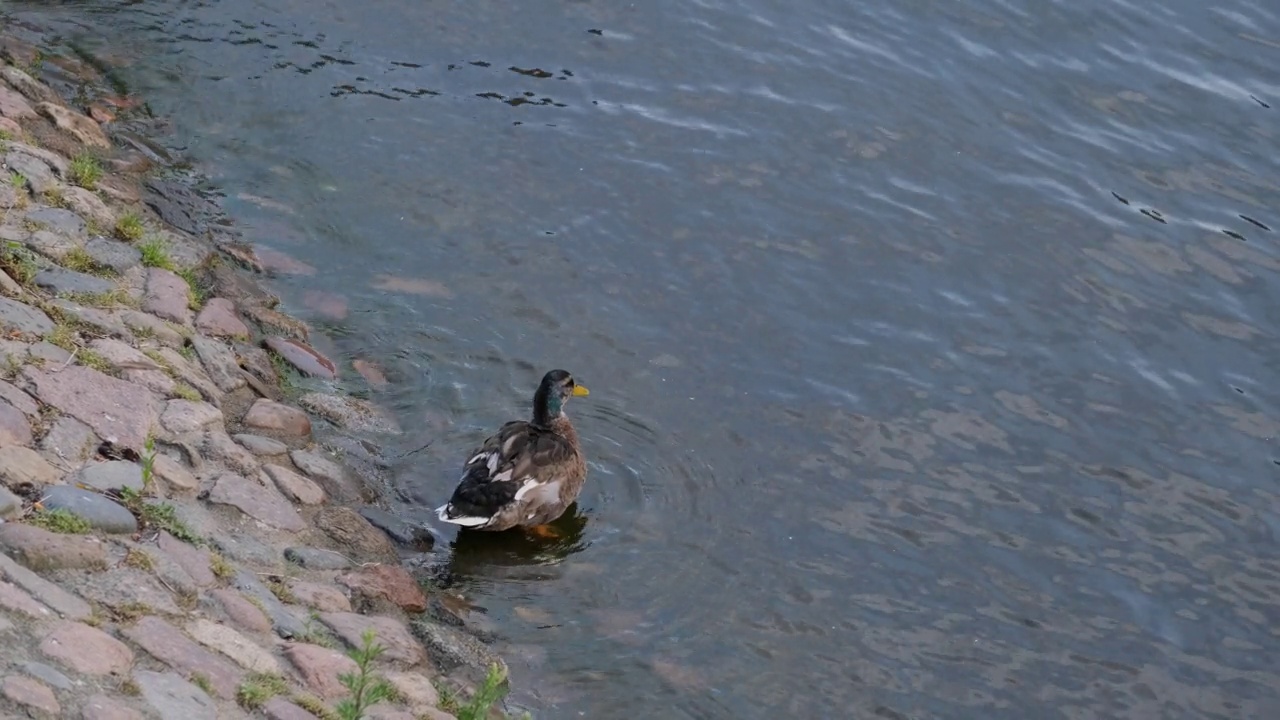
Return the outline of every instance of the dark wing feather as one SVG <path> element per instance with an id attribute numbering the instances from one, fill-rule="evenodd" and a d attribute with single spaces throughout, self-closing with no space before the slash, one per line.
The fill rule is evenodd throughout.
<path id="1" fill-rule="evenodd" d="M 575 450 L 569 440 L 559 434 L 523 421 L 512 421 L 503 425 L 497 433 L 486 440 L 473 454 L 473 460 L 464 468 L 464 475 L 450 500 L 455 515 L 488 516 L 514 500 L 517 493 L 529 479 L 547 480 L 556 474 L 557 467 L 573 461 Z M 490 462 L 497 453 L 497 461 L 490 472 Z"/>

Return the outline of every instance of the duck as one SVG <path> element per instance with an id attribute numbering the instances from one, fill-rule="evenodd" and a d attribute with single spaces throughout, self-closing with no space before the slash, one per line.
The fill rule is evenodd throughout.
<path id="1" fill-rule="evenodd" d="M 586 481 L 587 467 L 576 430 L 564 411 L 569 398 L 589 396 L 588 387 L 577 383 L 567 370 L 555 369 L 546 373 L 533 396 L 532 419 L 507 422 L 470 454 L 464 465 L 461 478 L 449 501 L 435 509 L 438 519 L 465 529 L 495 532 L 518 528 L 553 538 L 557 533 L 547 525 L 558 519 L 576 499 Z"/>

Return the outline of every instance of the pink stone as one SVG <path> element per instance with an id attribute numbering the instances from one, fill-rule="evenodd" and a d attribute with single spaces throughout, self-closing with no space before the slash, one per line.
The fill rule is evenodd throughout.
<path id="1" fill-rule="evenodd" d="M 37 117 L 35 111 L 22 95 L 4 86 L 0 86 L 0 116 L 14 120 Z"/>
<path id="2" fill-rule="evenodd" d="M 289 586 L 292 593 L 299 603 L 316 610 L 323 612 L 351 612 L 352 608 L 346 595 L 336 586 L 318 583 L 299 581 L 294 581 Z"/>
<path id="3" fill-rule="evenodd" d="M 40 651 L 78 673 L 91 675 L 123 674 L 131 667 L 134 657 L 133 652 L 124 644 L 101 630 L 76 622 L 64 621 L 55 626 L 40 644 Z"/>
<path id="4" fill-rule="evenodd" d="M 87 699 L 81 711 L 81 720 L 143 720 L 143 714 L 117 700 L 102 694 L 96 694 Z"/>
<path id="5" fill-rule="evenodd" d="M 333 362 L 310 346 L 297 340 L 278 336 L 272 336 L 265 339 L 264 344 L 304 374 L 331 380 L 337 378 L 337 369 Z"/>
<path id="6" fill-rule="evenodd" d="M 337 577 L 337 582 L 351 589 L 355 595 L 388 600 L 408 612 L 419 613 L 426 610 L 427 604 L 426 597 L 413 577 L 400 565 L 376 564 L 363 567 L 357 571 Z"/>
<path id="7" fill-rule="evenodd" d="M 250 427 L 274 431 L 297 437 L 308 437 L 312 430 L 310 419 L 302 410 L 260 397 L 250 408 L 244 419 L 244 424 Z"/>
<path id="8" fill-rule="evenodd" d="M 185 325 L 191 323 L 191 313 L 188 303 L 188 294 L 189 288 L 185 280 L 171 271 L 160 268 L 153 267 L 148 269 L 142 309 L 159 317 Z"/>
<path id="9" fill-rule="evenodd" d="M 339 679 L 340 674 L 356 672 L 358 668 L 353 660 L 345 655 L 334 650 L 315 645 L 305 644 L 293 644 L 287 646 L 284 655 L 294 665 L 307 687 L 323 698 L 336 698 L 344 695 L 348 692 Z"/>
<path id="10" fill-rule="evenodd" d="M 201 333 L 212 336 L 248 338 L 250 334 L 249 328 L 239 317 L 231 300 L 224 298 L 213 298 L 208 301 L 195 320 L 196 327 Z"/>
<path id="11" fill-rule="evenodd" d="M 253 247 L 253 252 L 262 268 L 267 271 L 295 275 L 312 275 L 317 271 L 314 267 L 289 255 L 273 249 L 261 246 Z"/>
<path id="12" fill-rule="evenodd" d="M 234 665 L 200 646 L 170 624 L 154 616 L 142 617 L 133 627 L 123 630 L 126 636 L 146 651 L 185 677 L 198 673 L 206 677 L 216 694 L 225 699 L 233 699 L 244 673 Z"/>
<path id="13" fill-rule="evenodd" d="M 348 315 L 348 304 L 346 298 L 335 293 L 313 290 L 303 294 L 303 305 L 324 317 L 335 320 L 345 319 Z"/>
<path id="14" fill-rule="evenodd" d="M 60 105 L 48 101 L 37 104 L 36 109 L 51 120 L 61 129 L 68 133 L 84 144 L 104 148 L 110 148 L 111 144 L 97 123 L 90 118 Z"/>
<path id="15" fill-rule="evenodd" d="M 15 703 L 48 715 L 56 716 L 60 715 L 61 708 L 53 692 L 47 685 L 29 677 L 15 676 L 5 677 L 0 687 L 0 691 L 6 698 Z"/>
<path id="16" fill-rule="evenodd" d="M 316 716 L 281 697 L 275 697 L 266 703 L 262 708 L 262 712 L 268 720 L 316 720 Z"/>
<path id="17" fill-rule="evenodd" d="M 244 630 L 256 633 L 265 633 L 271 630 L 271 623 L 262 611 L 237 591 L 229 589 L 217 589 L 209 594 L 219 601 L 232 623 Z"/>
<path id="18" fill-rule="evenodd" d="M 36 394 L 40 400 L 85 423 L 101 438 L 114 440 L 117 444 L 140 452 L 157 419 L 157 399 L 146 389 L 104 374 L 94 369 L 73 365 L 56 372 L 47 372 L 29 365 L 22 372 L 36 386 Z"/>
<path id="19" fill-rule="evenodd" d="M 33 441 L 30 425 L 25 415 L 19 410 L 3 402 L 0 402 L 0 447 L 13 445 L 22 446 L 30 446 Z"/>
<path id="20" fill-rule="evenodd" d="M 263 468 L 274 482 L 276 486 L 287 498 L 296 503 L 304 505 L 313 505 L 322 504 L 325 499 L 325 494 L 323 489 L 313 481 L 283 466 L 268 464 Z"/>
<path id="21" fill-rule="evenodd" d="M 372 386 L 377 387 L 383 387 L 387 385 L 388 381 L 384 372 L 379 365 L 371 361 L 362 359 L 358 359 L 353 362 L 353 366 L 358 373 Z"/>
<path id="22" fill-rule="evenodd" d="M 386 648 L 385 653 L 380 657 L 387 661 L 412 666 L 422 662 L 425 658 L 423 649 L 416 639 L 412 636 L 403 622 L 389 616 L 362 615 L 353 613 L 321 613 L 320 619 L 352 647 L 359 647 L 362 642 L 362 636 L 365 631 L 371 629 L 376 633 L 378 643 Z"/>
<path id="23" fill-rule="evenodd" d="M 51 612 L 21 589 L 7 582 L 0 581 L 0 608 L 10 613 L 20 613 L 32 618 L 40 619 L 52 616 Z"/>

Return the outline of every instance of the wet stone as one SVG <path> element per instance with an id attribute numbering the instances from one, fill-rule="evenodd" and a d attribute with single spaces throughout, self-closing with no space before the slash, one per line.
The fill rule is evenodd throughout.
<path id="1" fill-rule="evenodd" d="M 323 503 L 325 499 L 324 491 L 317 484 L 285 467 L 269 464 L 264 466 L 264 470 L 274 482 L 276 486 L 285 497 L 296 503 L 304 505 L 315 505 Z"/>
<path id="2" fill-rule="evenodd" d="M 342 554 L 335 551 L 321 548 L 299 547 L 285 548 L 284 555 L 286 560 L 301 567 L 314 570 L 327 570 L 344 569 L 352 566 L 352 562 Z"/>
<path id="3" fill-rule="evenodd" d="M 360 559 L 384 559 L 391 560 L 396 558 L 395 550 L 385 535 L 352 509 L 341 506 L 330 506 L 322 509 L 313 520 L 315 526 L 335 541 L 347 548 Z"/>
<path id="4" fill-rule="evenodd" d="M 152 655 L 175 670 L 186 675 L 200 673 L 208 679 L 216 694 L 225 699 L 233 699 L 243 673 L 228 661 L 217 656 L 196 643 L 170 624 L 154 616 L 140 618 L 133 627 L 126 628 L 122 631 L 128 638 Z"/>
<path id="5" fill-rule="evenodd" d="M 379 365 L 371 361 L 362 359 L 358 359 L 352 362 L 354 369 L 372 386 L 378 388 L 384 387 L 388 384 L 388 380 L 384 372 Z"/>
<path id="6" fill-rule="evenodd" d="M 250 333 L 248 326 L 240 319 L 236 313 L 234 304 L 231 300 L 224 298 L 212 298 L 205 305 L 195 320 L 197 330 L 207 335 L 222 337 L 229 337 L 248 338 Z"/>
<path id="7" fill-rule="evenodd" d="M 0 554 L 0 578 L 18 586 L 63 617 L 74 620 L 81 620 L 91 616 L 92 608 L 83 600 L 26 568 L 21 566 L 6 556 Z"/>
<path id="8" fill-rule="evenodd" d="M 49 665 L 32 661 L 21 664 L 21 669 L 28 675 L 61 690 L 70 690 L 73 686 L 72 681 L 65 675 Z"/>
<path id="9" fill-rule="evenodd" d="M 402 520 L 389 512 L 376 507 L 367 506 L 359 509 L 359 514 L 375 526 L 380 529 L 396 542 L 422 550 L 429 550 L 434 543 L 434 537 L 427 528 Z"/>
<path id="10" fill-rule="evenodd" d="M 177 674 L 170 672 L 160 673 L 141 670 L 135 672 L 133 677 L 140 689 L 143 697 L 161 718 L 180 718 L 184 720 L 219 720 L 215 701 L 200 689 Z"/>
<path id="11" fill-rule="evenodd" d="M 297 399 L 301 406 L 328 420 L 340 428 L 358 432 L 397 434 L 401 432 L 398 423 L 372 403 L 355 397 L 321 393 L 307 393 Z"/>
<path id="12" fill-rule="evenodd" d="M 308 345 L 298 340 L 277 336 L 273 336 L 264 339 L 264 345 L 281 356 L 284 360 L 304 374 L 330 380 L 338 378 L 335 364 L 329 359 Z"/>
<path id="13" fill-rule="evenodd" d="M 141 263 L 141 252 L 128 243 L 109 239 L 101 236 L 95 236 L 88 241 L 84 248 L 87 254 L 98 264 L 121 274 Z"/>
<path id="14" fill-rule="evenodd" d="M 141 466 L 132 462 L 117 460 L 112 461 L 94 462 L 84 466 L 76 474 L 72 482 L 88 486 L 99 491 L 116 490 L 127 488 L 139 491 L 143 490 L 143 476 Z"/>
<path id="15" fill-rule="evenodd" d="M 482 642 L 466 632 L 434 622 L 426 620 L 412 621 L 410 626 L 413 633 L 421 642 L 435 666 L 446 672 L 459 668 L 463 668 L 482 677 L 491 664 L 497 664 L 505 675 L 507 671 L 506 663 Z"/>
<path id="16" fill-rule="evenodd" d="M 260 398 L 250 408 L 244 419 L 244 424 L 249 427 L 275 432 L 294 437 L 308 437 L 312 429 L 310 419 L 302 410 L 266 399 Z"/>
<path id="17" fill-rule="evenodd" d="M 346 298 L 341 295 L 329 292 L 312 290 L 303 294 L 303 304 L 321 316 L 333 320 L 344 320 L 348 315 L 348 303 Z"/>
<path id="18" fill-rule="evenodd" d="M 38 272 L 34 278 L 35 284 L 43 289 L 56 294 L 99 294 L 108 293 L 115 289 L 115 284 L 110 280 L 83 273 L 55 267 Z"/>
<path id="19" fill-rule="evenodd" d="M 43 505 L 50 510 L 64 509 L 87 521 L 91 527 L 106 533 L 127 534 L 137 532 L 137 523 L 133 513 L 103 495 L 67 485 L 51 486 L 45 491 Z"/>
<path id="20" fill-rule="evenodd" d="M 379 643 L 387 649 L 380 659 L 412 667 L 425 660 L 423 650 L 405 625 L 400 621 L 389 616 L 363 615 L 352 613 L 321 613 L 320 620 L 352 647 L 359 647 L 362 642 L 362 636 L 365 631 L 371 629 L 375 631 Z"/>
<path id="21" fill-rule="evenodd" d="M 341 697 L 346 694 L 346 690 L 338 677 L 343 674 L 356 672 L 357 666 L 352 659 L 341 653 L 321 646 L 306 644 L 295 644 L 287 647 L 284 652 L 285 657 L 293 664 L 306 686 L 318 696 L 329 699 Z"/>
<path id="22" fill-rule="evenodd" d="M 360 489 L 355 479 L 341 466 L 329 458 L 323 450 L 312 449 L 310 450 L 295 450 L 290 453 L 290 458 L 297 467 L 321 486 L 329 497 L 336 502 L 357 502 L 362 499 Z"/>
<path id="23" fill-rule="evenodd" d="M 134 654 L 126 645 L 101 630 L 76 622 L 65 621 L 58 624 L 41 641 L 40 650 L 45 656 L 55 660 L 77 673 L 92 675 L 125 674 L 134 661 Z"/>
<path id="24" fill-rule="evenodd" d="M 23 374 L 36 386 L 36 395 L 40 400 L 85 423 L 104 439 L 112 440 L 125 447 L 140 451 L 157 419 L 157 413 L 152 394 L 145 389 L 89 368 L 73 365 L 53 374 L 31 367 L 24 368 Z"/>
<path id="25" fill-rule="evenodd" d="M 36 206 L 27 211 L 26 219 L 44 226 L 49 230 L 79 242 L 87 239 L 87 227 L 85 221 L 74 212 L 61 208 L 42 206 Z"/>
<path id="26" fill-rule="evenodd" d="M 260 456 L 277 456 L 288 452 L 288 446 L 278 441 L 260 436 L 248 434 L 237 434 L 232 437 L 242 446 L 255 455 Z"/>
<path id="27" fill-rule="evenodd" d="M 191 323 L 191 311 L 188 305 L 188 285 L 181 277 L 168 270 L 153 267 L 148 269 L 142 309 L 159 317 L 185 325 Z"/>
<path id="28" fill-rule="evenodd" d="M 378 564 L 363 567 L 353 572 L 338 577 L 337 582 L 351 589 L 354 595 L 371 600 L 383 599 L 390 602 L 409 613 L 420 613 L 427 609 L 427 601 L 416 581 L 404 568 L 398 565 Z"/>
<path id="29" fill-rule="evenodd" d="M 86 700 L 81 711 L 81 720 L 143 720 L 143 716 L 140 712 L 117 700 L 102 694 L 95 694 Z"/>
<path id="30" fill-rule="evenodd" d="M 0 330 L 7 331 L 14 331 L 29 335 L 42 336 L 53 331 L 55 326 L 45 313 L 40 310 L 16 301 L 0 297 Z"/>
<path id="31" fill-rule="evenodd" d="M 288 531 L 299 532 L 308 527 L 295 508 L 275 490 L 251 481 L 239 475 L 228 473 L 218 477 L 208 497 L 209 502 L 234 506 L 245 514 L 272 527 Z"/>
<path id="32" fill-rule="evenodd" d="M 0 402 L 0 446 L 29 446 L 34 442 L 29 421 L 22 412 L 6 403 Z"/>
<path id="33" fill-rule="evenodd" d="M 14 703 L 25 707 L 29 716 L 34 717 L 56 717 L 60 716 L 61 708 L 52 690 L 46 685 L 32 678 L 19 676 L 9 676 L 0 681 L 0 692 L 9 700 Z"/>

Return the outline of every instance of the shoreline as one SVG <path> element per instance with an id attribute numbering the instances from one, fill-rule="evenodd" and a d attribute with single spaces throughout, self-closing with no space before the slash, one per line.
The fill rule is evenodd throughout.
<path id="1" fill-rule="evenodd" d="M 105 64 L 46 41 L 28 26 L 0 29 L 0 333 L 0 633 L 9 667 L 0 673 L 0 708 L 37 717 L 333 718 L 341 703 L 386 695 L 358 716 L 388 720 L 507 717 L 495 708 L 508 672 L 446 593 L 428 591 L 400 562 L 403 555 L 430 548 L 432 535 L 376 508 L 384 487 L 377 450 L 360 436 L 399 433 L 395 421 L 373 404 L 346 394 L 303 391 L 297 378 L 332 379 L 364 368 L 340 368 L 309 344 L 310 327 L 276 309 L 279 299 L 260 281 L 280 259 L 238 241 L 232 220 L 182 176 L 180 162 L 147 141 L 145 104 L 112 81 Z M 384 652 L 371 658 L 366 630 Z"/>

